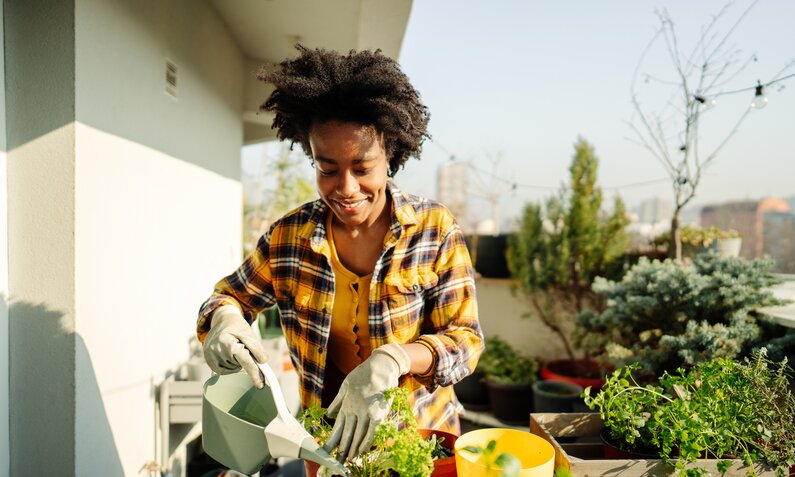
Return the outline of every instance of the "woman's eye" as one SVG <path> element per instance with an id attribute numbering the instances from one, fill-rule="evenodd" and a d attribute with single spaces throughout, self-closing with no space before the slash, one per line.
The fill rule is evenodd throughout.
<path id="1" fill-rule="evenodd" d="M 319 172 L 321 176 L 325 176 L 326 177 L 335 175 L 338 172 L 336 171 L 325 171 L 318 169 Z"/>
<path id="2" fill-rule="evenodd" d="M 363 170 L 358 170 L 356 171 L 357 175 L 363 176 L 369 174 L 370 170 L 371 169 L 361 169 Z"/>

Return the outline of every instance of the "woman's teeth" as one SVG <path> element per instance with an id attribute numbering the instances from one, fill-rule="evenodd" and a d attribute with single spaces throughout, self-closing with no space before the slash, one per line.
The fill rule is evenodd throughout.
<path id="1" fill-rule="evenodd" d="M 353 209 L 358 207 L 363 204 L 366 200 L 359 200 L 361 201 L 351 202 L 342 202 L 338 201 L 338 205 L 339 203 L 343 208 L 348 209 Z"/>

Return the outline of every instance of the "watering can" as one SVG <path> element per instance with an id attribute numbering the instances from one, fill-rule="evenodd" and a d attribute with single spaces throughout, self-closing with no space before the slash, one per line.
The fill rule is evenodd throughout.
<path id="1" fill-rule="evenodd" d="M 214 376 L 204 383 L 202 409 L 202 434 L 203 446 L 208 455 L 227 467 L 246 474 L 252 474 L 268 463 L 271 457 L 293 457 L 315 462 L 337 474 L 349 476 L 347 469 L 317 444 L 314 439 L 288 410 L 278 380 L 268 364 L 259 364 L 266 385 L 261 389 L 256 388 L 246 373 L 239 373 Z"/>

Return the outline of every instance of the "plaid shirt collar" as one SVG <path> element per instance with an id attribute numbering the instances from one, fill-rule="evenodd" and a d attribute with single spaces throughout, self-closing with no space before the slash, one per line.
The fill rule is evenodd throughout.
<path id="1" fill-rule="evenodd" d="M 386 189 L 391 196 L 392 214 L 390 228 L 391 236 L 386 242 L 388 246 L 393 246 L 401 236 L 404 229 L 417 224 L 418 220 L 415 210 L 411 203 L 409 195 L 404 192 L 390 179 L 386 184 Z M 315 252 L 320 253 L 325 249 L 327 241 L 325 226 L 325 219 L 328 207 L 322 199 L 316 199 L 313 204 L 308 221 L 299 231 L 298 237 L 302 239 L 311 240 L 311 247 Z"/>

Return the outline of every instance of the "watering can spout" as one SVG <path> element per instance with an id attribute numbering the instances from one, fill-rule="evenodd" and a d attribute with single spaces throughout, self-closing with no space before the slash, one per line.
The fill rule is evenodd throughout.
<path id="1" fill-rule="evenodd" d="M 349 471 L 339 462 L 323 449 L 316 442 L 300 423 L 288 410 L 282 396 L 280 386 L 268 364 L 261 364 L 260 369 L 267 384 L 266 388 L 273 394 L 274 402 L 278 413 L 264 429 L 265 436 L 270 454 L 274 457 L 297 457 L 301 459 L 311 461 L 328 468 L 336 475 L 350 476 Z"/>
<path id="2" fill-rule="evenodd" d="M 279 414 L 265 427 L 264 432 L 270 454 L 274 457 L 295 457 L 314 462 L 329 469 L 336 475 L 350 476 L 349 472 L 344 466 L 318 445 L 312 437 L 291 414 Z"/>
<path id="3" fill-rule="evenodd" d="M 253 474 L 272 458 L 285 457 L 298 458 L 314 462 L 328 468 L 337 475 L 349 476 L 345 467 L 320 447 L 288 409 L 275 374 L 267 364 L 259 364 L 266 385 L 261 389 L 254 388 L 246 373 L 213 376 L 205 383 L 202 408 L 203 444 L 206 452 L 220 463 L 246 474 Z"/>
<path id="4" fill-rule="evenodd" d="M 350 473 L 347 468 L 333 457 L 321 447 L 316 444 L 313 439 L 314 449 L 310 446 L 302 447 L 299 456 L 301 459 L 314 462 L 329 469 L 334 475 L 341 475 L 346 477 L 350 477 Z"/>

